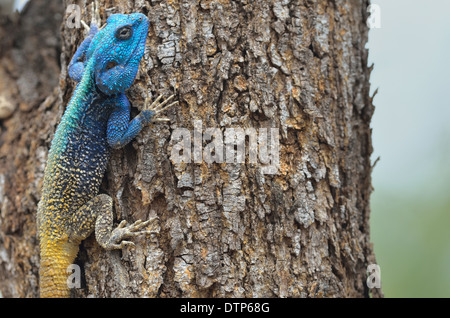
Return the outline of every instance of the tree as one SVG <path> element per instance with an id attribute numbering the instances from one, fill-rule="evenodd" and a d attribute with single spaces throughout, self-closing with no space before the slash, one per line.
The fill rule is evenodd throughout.
<path id="1" fill-rule="evenodd" d="M 367 1 L 259 1 L 196 1 L 99 1 L 102 24 L 111 13 L 143 12 L 151 21 L 146 50 L 136 82 L 127 93 L 137 114 L 146 97 L 176 93 L 181 105 L 168 113 L 171 123 L 153 125 L 141 133 L 133 143 L 113 153 L 101 190 L 113 197 L 117 220 L 153 219 L 152 235 L 135 239 L 136 247 L 117 251 L 103 251 L 92 236 L 82 243 L 77 261 L 82 269 L 82 287 L 73 291 L 73 296 L 118 297 L 362 297 L 383 295 L 379 289 L 369 290 L 366 283 L 368 266 L 376 263 L 369 234 L 371 179 L 370 155 L 372 151 L 370 121 L 374 108 L 369 93 L 370 69 L 367 65 Z M 20 90 L 20 80 L 26 72 L 36 77 L 36 96 L 27 102 L 19 93 L 10 97 L 22 106 L 2 122 L 0 134 L 0 256 L 0 290 L 4 296 L 37 297 L 39 256 L 35 225 L 35 216 L 46 158 L 52 136 L 75 85 L 67 76 L 67 65 L 84 35 L 84 29 L 70 28 L 69 15 L 61 5 L 45 1 L 30 3 L 16 30 L 2 22 L 2 32 L 10 32 L 10 41 L 2 44 L 1 60 L 10 59 L 12 63 L 2 63 L 1 69 Z M 47 17 L 58 17 L 61 24 L 61 73 L 58 68 L 59 39 L 54 28 L 45 24 L 45 35 L 25 26 L 36 26 L 36 9 Z M 36 41 L 32 55 L 39 56 L 47 49 L 50 61 L 20 64 L 15 58 L 29 46 L 28 39 Z M 83 21 L 90 21 L 95 14 L 94 7 L 78 0 Z M 269 145 L 279 144 L 279 155 L 262 161 L 266 138 Z M 246 148 L 242 161 L 227 162 L 226 150 L 237 151 Z M 232 132 L 248 134 L 236 145 L 232 144 Z M 179 150 L 181 131 L 192 149 Z M 186 155 L 192 161 L 179 164 L 175 155 Z M 27 41 L 18 46 L 18 36 L 25 31 Z M 275 173 L 266 167 L 277 159 Z M 51 81 L 41 74 L 50 70 Z M 254 150 L 260 157 L 251 157 Z"/>

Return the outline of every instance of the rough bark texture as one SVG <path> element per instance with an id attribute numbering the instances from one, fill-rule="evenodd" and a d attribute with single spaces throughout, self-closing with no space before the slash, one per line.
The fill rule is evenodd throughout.
<path id="1" fill-rule="evenodd" d="M 31 2 L 20 16 L 0 16 L 0 82 L 0 96 L 3 100 L 0 107 L 10 107 L 13 111 L 12 116 L 0 121 L 0 297 L 34 297 L 38 295 L 39 244 L 36 235 L 36 212 L 47 154 L 51 138 L 62 112 L 61 103 L 58 97 L 58 91 L 60 71 L 60 30 L 64 9 L 61 2 L 49 0 Z"/>
<path id="2" fill-rule="evenodd" d="M 101 191 L 113 196 L 117 220 L 157 219 L 151 236 L 136 238 L 136 248 L 110 252 L 101 249 L 92 236 L 82 244 L 77 262 L 83 269 L 83 288 L 74 290 L 74 297 L 359 297 L 370 296 L 366 281 L 368 264 L 376 263 L 369 237 L 369 201 L 371 189 L 370 155 L 372 150 L 370 124 L 373 108 L 369 93 L 370 70 L 367 66 L 367 0 L 298 1 L 235 1 L 227 0 L 175 1 L 99 1 L 102 23 L 112 13 L 144 12 L 151 22 L 146 51 L 137 80 L 127 94 L 137 113 L 146 97 L 176 92 L 181 106 L 169 112 L 170 124 L 156 124 L 143 131 L 131 145 L 113 152 Z M 58 35 L 59 24 L 67 18 L 63 6 L 54 1 L 37 1 L 30 6 L 16 27 L 2 20 L 2 31 L 10 41 L 2 42 L 0 95 L 10 92 L 12 101 L 20 101 L 20 106 L 9 119 L 0 122 L 0 290 L 3 296 L 33 297 L 38 295 L 38 248 L 35 225 L 35 213 L 50 141 L 74 87 L 67 74 L 67 65 L 84 35 L 83 29 L 70 29 L 63 22 L 61 47 Z M 262 174 L 260 166 L 247 163 L 197 163 L 175 164 L 169 157 L 175 142 L 170 135 L 178 126 L 194 131 L 194 120 L 202 120 L 204 133 L 206 128 L 278 128 L 280 136 L 280 169 L 276 175 Z M 91 21 L 92 9 L 85 1 L 78 1 L 85 21 Z M 54 19 L 37 28 L 40 17 L 31 10 L 45 10 L 41 15 Z M 34 77 L 35 86 L 20 83 Z M 374 289 L 372 295 L 381 297 L 381 290 Z M 62 47 L 60 73 L 58 48 Z M 22 45 L 18 39 L 21 35 L 26 39 Z M 33 60 L 32 56 L 40 56 L 42 61 Z M 27 57 L 27 46 L 33 49 Z M 9 80 L 3 81 L 4 72 Z"/>

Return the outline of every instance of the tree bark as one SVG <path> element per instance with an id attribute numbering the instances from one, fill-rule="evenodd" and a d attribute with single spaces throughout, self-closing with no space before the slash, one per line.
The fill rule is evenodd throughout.
<path id="1" fill-rule="evenodd" d="M 92 236 L 82 243 L 76 263 L 82 267 L 82 288 L 72 290 L 74 297 L 353 297 L 382 296 L 381 290 L 367 288 L 367 265 L 376 263 L 369 234 L 371 179 L 370 155 L 372 151 L 370 122 L 374 107 L 369 95 L 368 28 L 366 24 L 368 0 L 294 1 L 203 0 L 199 1 L 115 1 L 99 0 L 102 24 L 113 13 L 143 12 L 150 20 L 147 48 L 136 81 L 127 93 L 136 115 L 146 98 L 176 93 L 181 105 L 168 112 L 169 124 L 155 124 L 146 129 L 128 146 L 113 153 L 100 191 L 112 195 L 117 220 L 155 219 L 151 236 L 135 238 L 136 247 L 117 251 L 104 251 Z M 11 31 L 10 42 L 3 43 L 1 72 L 6 72 L 20 93 L 20 79 L 28 73 L 37 76 L 36 97 L 16 93 L 9 98 L 22 106 L 0 125 L 0 291 L 4 297 L 34 297 L 38 295 L 38 247 L 35 219 L 45 164 L 52 136 L 75 86 L 67 75 L 67 65 L 84 36 L 83 29 L 68 28 L 64 6 L 47 1 L 31 3 L 24 15 L 30 14 L 31 26 L 39 17 L 28 12 L 34 8 L 61 25 L 61 45 L 57 35 L 58 27 L 46 25 L 46 35 L 24 28 L 25 36 L 40 43 L 37 54 L 50 57 L 44 63 L 28 62 L 24 65 L 16 61 L 27 45 L 17 47 L 18 30 Z M 217 140 L 230 128 L 254 128 L 260 137 L 261 128 L 275 128 L 279 135 L 279 165 L 276 174 L 264 173 L 264 163 L 251 163 L 247 152 L 244 163 L 195 161 L 179 164 L 171 155 L 179 142 L 172 137 L 178 128 L 186 128 L 192 137 L 201 132 L 204 138 L 208 128 L 218 128 Z M 84 21 L 90 21 L 95 12 L 85 1 L 77 1 Z M 0 86 L 0 95 L 12 89 Z M 209 140 L 202 140 L 202 149 L 206 150 Z M 244 146 L 249 147 L 252 137 L 248 136 Z M 61 50 L 61 70 L 58 62 L 59 46 Z M 2 22 L 3 33 L 9 25 Z"/>

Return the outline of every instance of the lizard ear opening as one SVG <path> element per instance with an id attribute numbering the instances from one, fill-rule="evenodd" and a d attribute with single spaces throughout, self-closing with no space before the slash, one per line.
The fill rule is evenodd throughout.
<path id="1" fill-rule="evenodd" d="M 109 70 L 113 68 L 119 64 L 115 61 L 111 61 L 109 62 L 108 62 L 105 68 L 105 70 Z"/>

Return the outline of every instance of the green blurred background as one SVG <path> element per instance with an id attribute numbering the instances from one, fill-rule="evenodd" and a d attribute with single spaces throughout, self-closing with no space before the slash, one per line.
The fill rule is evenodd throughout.
<path id="1" fill-rule="evenodd" d="M 450 0 L 421 1 L 417 0 L 373 0 L 371 4 L 377 4 L 380 10 L 381 28 L 372 28 L 369 37 L 369 61 L 375 65 L 371 78 L 372 91 L 379 89 L 374 101 L 376 108 L 372 123 L 374 151 L 372 162 L 381 157 L 373 172 L 374 191 L 371 198 L 371 238 L 374 245 L 376 257 L 381 270 L 382 289 L 386 297 L 450 297 L 450 202 L 449 194 L 450 176 L 449 160 L 450 156 L 450 61 Z"/>

